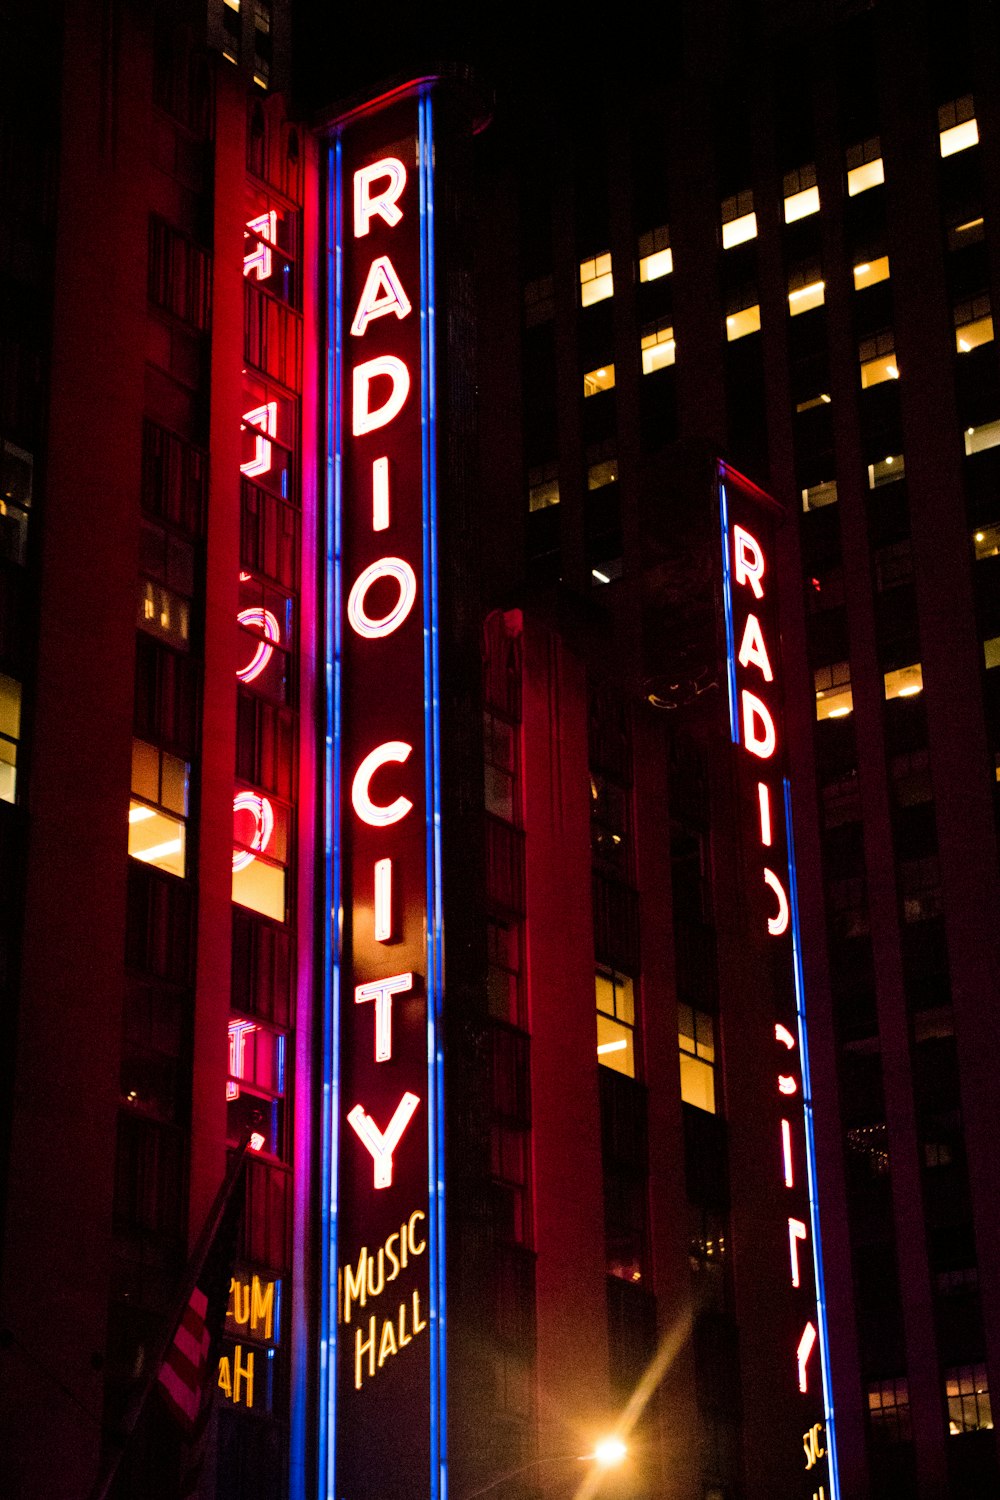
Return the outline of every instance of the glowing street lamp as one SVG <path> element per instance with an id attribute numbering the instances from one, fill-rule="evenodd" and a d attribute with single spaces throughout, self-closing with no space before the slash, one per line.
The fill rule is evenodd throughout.
<path id="1" fill-rule="evenodd" d="M 605 1468 L 615 1467 L 622 1463 L 626 1456 L 628 1451 L 626 1444 L 618 1436 L 608 1436 L 598 1441 L 595 1446 L 593 1454 L 585 1456 L 593 1459 L 600 1467 Z"/>

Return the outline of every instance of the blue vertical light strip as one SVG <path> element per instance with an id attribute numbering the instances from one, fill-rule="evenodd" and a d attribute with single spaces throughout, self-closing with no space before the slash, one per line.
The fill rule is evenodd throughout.
<path id="1" fill-rule="evenodd" d="M 336 1444 L 336 1315 L 338 1160 L 339 1138 L 339 1058 L 341 895 L 341 822 L 340 799 L 341 720 L 342 468 L 341 284 L 342 268 L 342 147 L 338 136 L 328 151 L 327 272 L 327 416 L 325 494 L 325 586 L 324 667 L 326 706 L 323 803 L 324 819 L 324 1022 L 321 1142 L 321 1239 L 320 1348 L 318 1435 L 319 1493 L 326 1500 L 334 1500 Z"/>
<path id="2" fill-rule="evenodd" d="M 725 483 L 720 473 L 719 482 L 720 525 L 722 546 L 724 611 L 727 653 L 727 679 L 732 743 L 739 744 L 739 731 L 737 705 L 736 672 L 730 555 L 728 504 Z"/>
<path id="3" fill-rule="evenodd" d="M 420 201 L 421 430 L 423 522 L 425 766 L 427 934 L 428 1161 L 430 1282 L 430 1500 L 447 1500 L 445 1185 L 442 1007 L 443 1003 L 443 928 L 441 862 L 440 691 L 438 619 L 436 372 L 433 112 L 429 91 L 418 98 L 418 141 Z"/>
<path id="4" fill-rule="evenodd" d="M 840 1491 L 829 1353 L 829 1344 L 817 1184 L 816 1157 L 801 942 L 799 918 L 790 779 L 784 777 L 783 783 L 786 840 L 788 857 L 788 896 L 791 919 L 793 964 L 806 1145 L 807 1174 L 822 1375 L 826 1438 L 831 1500 L 840 1500 Z"/>

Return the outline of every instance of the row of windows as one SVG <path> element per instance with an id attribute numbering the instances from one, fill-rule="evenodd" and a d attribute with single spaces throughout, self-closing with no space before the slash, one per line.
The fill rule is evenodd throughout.
<path id="1" fill-rule="evenodd" d="M 939 109 L 939 146 L 941 158 L 950 157 L 978 143 L 979 137 L 972 96 L 967 96 Z M 851 199 L 886 182 L 879 138 L 875 136 L 846 152 L 846 186 Z M 757 238 L 758 228 L 752 190 L 725 199 L 720 210 L 721 244 L 725 251 Z M 783 178 L 783 212 L 786 225 L 818 213 L 821 206 L 814 165 L 806 165 Z M 660 226 L 638 238 L 639 282 L 651 282 L 674 271 L 668 226 Z M 613 296 L 614 288 L 611 252 L 604 252 L 579 262 L 580 303 L 584 308 Z M 540 283 L 532 283 L 525 300 L 531 309 L 550 299 L 551 291 L 540 289 Z M 805 311 L 805 306 L 793 307 L 790 292 L 790 311 Z"/>
<path id="2" fill-rule="evenodd" d="M 949 1434 L 953 1437 L 993 1428 L 986 1364 L 977 1363 L 949 1368 L 944 1371 L 944 1397 L 946 1405 Z M 908 1384 L 906 1378 L 890 1378 L 869 1383 L 867 1390 L 868 1415 L 873 1437 L 884 1442 L 908 1442 L 912 1437 Z"/>
<path id="3" fill-rule="evenodd" d="M 885 331 L 860 343 L 858 350 L 860 388 L 866 389 L 900 377 L 893 332 Z M 965 354 L 994 340 L 994 326 L 988 297 L 984 296 L 962 304 L 955 309 L 955 345 L 957 354 Z M 640 332 L 640 363 L 643 376 L 676 364 L 677 346 L 672 324 L 661 320 Z M 759 303 L 753 303 L 725 316 L 726 342 L 735 342 L 761 331 L 761 311 Z M 825 282 L 819 280 L 789 292 L 789 310 L 793 317 L 823 304 Z M 615 387 L 615 365 L 611 362 L 584 372 L 582 377 L 584 398 L 596 396 Z M 888 277 L 888 258 L 855 268 L 855 280 L 860 269 L 865 272 L 864 286 Z M 796 404 L 796 412 L 802 412 L 831 401 L 831 395 L 820 393 Z"/>

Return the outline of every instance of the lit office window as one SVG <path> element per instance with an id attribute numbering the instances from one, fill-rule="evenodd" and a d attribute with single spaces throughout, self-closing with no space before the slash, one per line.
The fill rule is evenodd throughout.
<path id="1" fill-rule="evenodd" d="M 723 249 L 728 249 L 756 238 L 758 232 L 756 215 L 753 208 L 753 194 L 749 191 L 726 199 L 721 207 L 722 243 Z"/>
<path id="2" fill-rule="evenodd" d="M 585 373 L 583 377 L 583 394 L 585 398 L 607 391 L 613 388 L 615 384 L 615 373 L 613 364 L 609 364 Z"/>
<path id="3" fill-rule="evenodd" d="M 641 358 L 643 374 L 651 374 L 657 370 L 674 364 L 676 356 L 676 344 L 672 325 L 662 324 L 655 327 L 641 335 Z"/>
<path id="4" fill-rule="evenodd" d="M 597 1056 L 600 1064 L 630 1077 L 635 1077 L 634 1034 L 635 1017 L 633 981 L 631 977 L 610 970 L 598 969 L 595 975 L 595 991 L 597 1014 Z"/>
<path id="5" fill-rule="evenodd" d="M 972 95 L 967 95 L 938 108 L 939 146 L 941 158 L 946 158 L 976 145 L 979 140 L 978 127 L 974 110 L 974 100 Z"/>
<path id="6" fill-rule="evenodd" d="M 853 704 L 849 662 L 843 661 L 818 669 L 814 673 L 814 684 L 816 703 L 816 719 L 821 720 L 845 717 L 852 712 Z"/>
<path id="7" fill-rule="evenodd" d="M 881 383 L 899 378 L 899 371 L 894 350 L 894 335 L 889 332 L 864 341 L 859 348 L 861 387 L 865 389 Z"/>
<path id="8" fill-rule="evenodd" d="M 528 481 L 529 511 L 534 512 L 559 504 L 560 496 L 557 468 L 554 464 L 529 470 Z"/>
<path id="9" fill-rule="evenodd" d="M 650 282 L 672 273 L 673 267 L 672 251 L 670 247 L 669 232 L 667 226 L 661 226 L 640 236 L 638 241 L 639 269 L 640 282 Z"/>
<path id="10" fill-rule="evenodd" d="M 581 305 L 585 307 L 613 296 L 613 281 L 610 251 L 581 262 L 579 268 Z"/>
<path id="11" fill-rule="evenodd" d="M 726 316 L 726 333 L 727 341 L 732 342 L 758 331 L 761 327 L 760 308 L 758 303 Z"/>
<path id="12" fill-rule="evenodd" d="M 713 1018 L 711 1014 L 684 1003 L 678 1003 L 678 1036 L 681 1094 L 683 1102 L 710 1113 L 716 1113 L 715 1061 L 716 1051 Z"/>
<path id="13" fill-rule="evenodd" d="M 945 1392 L 948 1406 L 949 1434 L 954 1436 L 973 1431 L 992 1430 L 993 1425 L 986 1367 L 982 1362 L 958 1367 L 950 1367 L 945 1370 Z"/>
<path id="14" fill-rule="evenodd" d="M 802 499 L 803 511 L 812 511 L 836 503 L 838 499 L 837 483 L 835 479 L 830 481 L 823 482 L 802 490 Z"/>
<path id="15" fill-rule="evenodd" d="M 131 793 L 128 817 L 128 852 L 130 856 L 182 877 L 185 873 L 185 854 L 190 768 L 189 764 L 140 739 L 133 739 Z"/>
<path id="16" fill-rule="evenodd" d="M 20 736 L 21 684 L 5 674 L 0 674 L 0 800 L 12 803 L 16 802 L 17 749 Z"/>
<path id="17" fill-rule="evenodd" d="M 867 1386 L 869 1419 L 873 1434 L 881 1441 L 892 1442 L 910 1441 L 911 1434 L 910 1411 L 907 1380 L 903 1377 L 876 1381 Z"/>
<path id="18" fill-rule="evenodd" d="M 885 484 L 894 482 L 905 477 L 905 466 L 904 455 L 888 455 L 885 459 L 877 461 L 867 467 L 869 487 L 873 489 Z"/>
<path id="19" fill-rule="evenodd" d="M 916 696 L 923 690 L 921 665 L 917 663 L 884 673 L 884 692 L 886 700 Z"/>
<path id="20" fill-rule="evenodd" d="M 587 475 L 587 485 L 588 491 L 600 489 L 617 481 L 618 477 L 618 463 L 616 458 L 608 458 L 592 464 L 588 466 Z"/>
<path id="21" fill-rule="evenodd" d="M 868 262 L 859 263 L 853 267 L 853 274 L 855 291 L 859 291 L 890 278 L 889 256 L 882 256 Z"/>
<path id="22" fill-rule="evenodd" d="M 968 427 L 965 431 L 964 438 L 965 454 L 968 456 L 1000 445 L 1000 420 L 973 427 Z"/>
<path id="23" fill-rule="evenodd" d="M 1000 524 L 991 524 L 976 531 L 972 537 L 976 561 L 1000 555 Z"/>
<path id="24" fill-rule="evenodd" d="M 983 641 L 983 648 L 985 665 L 987 669 L 993 669 L 1000 666 L 1000 636 L 994 636 Z"/>
<path id="25" fill-rule="evenodd" d="M 815 279 L 802 284 L 791 287 L 788 293 L 789 314 L 795 316 L 823 305 L 825 298 L 825 282 L 821 279 Z"/>
<path id="26" fill-rule="evenodd" d="M 233 809 L 232 900 L 237 903 L 279 921 L 284 921 L 286 912 L 286 875 L 289 845 L 289 821 L 287 807 L 273 798 L 242 787 L 235 793 Z"/>
<path id="27" fill-rule="evenodd" d="M 797 414 L 814 409 L 824 405 L 828 405 L 832 403 L 832 398 L 829 393 L 822 392 L 814 396 L 802 400 L 796 403 L 795 410 Z"/>
<path id="28" fill-rule="evenodd" d="M 884 183 L 884 170 L 879 136 L 875 136 L 856 146 L 849 148 L 846 155 L 848 197 L 853 197 Z"/>
<path id="29" fill-rule="evenodd" d="M 994 329 L 989 296 L 981 296 L 956 306 L 954 312 L 955 326 L 956 352 L 964 353 L 994 340 Z"/>
<path id="30" fill-rule="evenodd" d="M 787 225 L 818 212 L 820 208 L 820 198 L 816 178 L 815 166 L 810 165 L 786 175 L 783 182 L 784 196 L 784 220 Z"/>

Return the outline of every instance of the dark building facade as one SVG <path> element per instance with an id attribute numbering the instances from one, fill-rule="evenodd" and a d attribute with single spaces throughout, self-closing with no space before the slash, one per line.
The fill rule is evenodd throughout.
<path id="1" fill-rule="evenodd" d="M 1000 384 L 992 312 L 1000 231 L 997 17 L 993 5 L 687 5 L 644 46 L 615 20 L 605 45 L 513 24 L 494 38 L 401 16 L 374 56 L 359 23 L 268 3 L 110 9 L 68 0 L 57 15 L 13 17 L 3 127 L 0 638 L 3 1054 L 0 1106 L 0 1374 L 14 1495 L 87 1495 L 165 1324 L 232 1147 L 255 1131 L 202 1492 L 222 1497 L 426 1495 L 615 1495 L 683 1500 L 986 1496 L 1000 1484 L 989 1400 L 1000 1374 L 996 1180 L 1000 719 Z M 151 1499 L 179 1493 L 185 1447 L 154 1400 L 110 1493 Z M 605 1474 L 589 1454 L 612 1431 L 630 1446 L 625 1465 Z"/>

